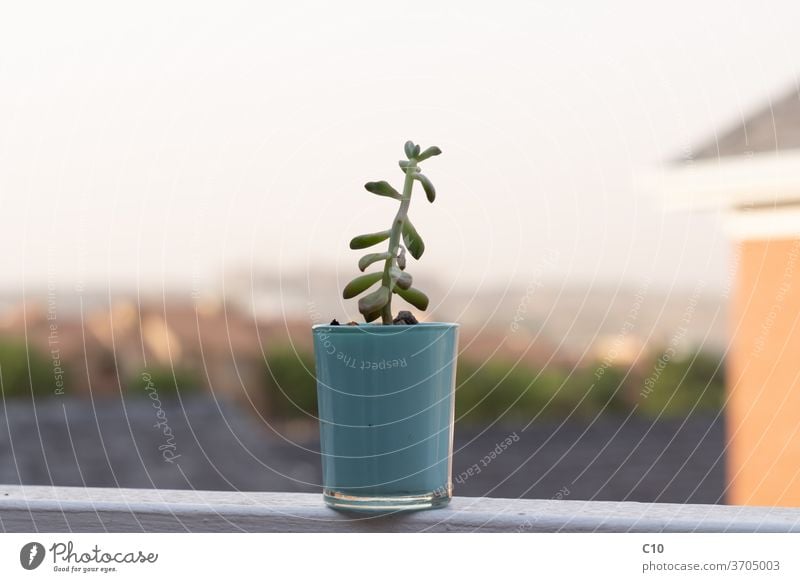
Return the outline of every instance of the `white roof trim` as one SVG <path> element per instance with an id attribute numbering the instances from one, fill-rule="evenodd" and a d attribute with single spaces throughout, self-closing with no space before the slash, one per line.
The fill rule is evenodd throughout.
<path id="1" fill-rule="evenodd" d="M 685 162 L 676 167 L 663 167 L 651 175 L 649 189 L 663 199 L 666 209 L 673 210 L 708 210 L 739 207 L 751 205 L 766 206 L 773 204 L 784 204 L 788 201 L 800 201 L 800 150 L 789 150 L 779 153 L 767 153 L 707 160 Z"/>
<path id="2" fill-rule="evenodd" d="M 725 213 L 724 229 L 728 235 L 737 240 L 800 238 L 800 207 L 793 207 L 774 210 L 764 210 L 750 211 L 732 210 Z"/>

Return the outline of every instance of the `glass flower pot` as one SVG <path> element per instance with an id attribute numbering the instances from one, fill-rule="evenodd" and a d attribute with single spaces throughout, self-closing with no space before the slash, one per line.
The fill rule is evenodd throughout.
<path id="1" fill-rule="evenodd" d="M 316 325 L 313 329 L 319 411 L 324 499 L 329 506 L 339 509 L 367 511 L 389 511 L 434 508 L 447 504 L 452 496 L 451 474 L 458 325 L 449 323 L 421 323 L 414 325 Z"/>

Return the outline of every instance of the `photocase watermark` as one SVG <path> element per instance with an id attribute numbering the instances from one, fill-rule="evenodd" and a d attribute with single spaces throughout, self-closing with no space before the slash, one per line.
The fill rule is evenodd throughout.
<path id="1" fill-rule="evenodd" d="M 463 484 L 470 478 L 478 474 L 512 445 L 520 440 L 519 435 L 515 432 L 504 439 L 496 443 L 495 447 L 478 461 L 455 477 L 454 481 L 459 484 Z M 436 489 L 432 492 L 434 497 L 440 497 L 449 496 L 452 492 L 452 486 L 449 484 Z"/>
<path id="2" fill-rule="evenodd" d="M 208 219 L 209 207 L 208 200 L 201 197 L 194 201 L 192 206 L 195 213 L 193 220 L 193 224 L 197 225 L 191 238 L 192 244 L 197 249 L 200 242 L 206 238 L 205 228 L 200 225 L 205 225 Z M 201 287 L 202 259 L 205 255 L 201 252 L 195 252 L 191 264 L 190 282 L 191 281 L 190 296 L 194 301 L 198 301 L 202 298 Z"/>
<path id="3" fill-rule="evenodd" d="M 741 260 L 741 244 L 738 244 L 733 254 L 732 260 L 729 261 L 721 292 L 722 298 L 726 299 L 730 298 Z"/>
<path id="4" fill-rule="evenodd" d="M 675 331 L 671 337 L 667 346 L 657 360 L 651 373 L 645 380 L 640 395 L 643 398 L 648 398 L 653 391 L 660 378 L 662 373 L 672 359 L 678 355 L 678 349 L 683 342 L 688 331 L 692 320 L 695 314 L 699 299 L 706 285 L 705 281 L 702 281 L 696 285 Z"/>
<path id="5" fill-rule="evenodd" d="M 781 281 L 777 289 L 774 300 L 768 312 L 766 317 L 761 324 L 759 333 L 754 342 L 753 356 L 760 356 L 765 350 L 767 340 L 778 316 L 783 308 L 783 305 L 788 294 L 791 289 L 797 266 L 798 260 L 800 260 L 800 241 L 795 240 L 788 254 L 787 260 L 782 274 Z"/>
<path id="6" fill-rule="evenodd" d="M 500 442 L 496 443 L 495 447 L 475 463 L 460 473 L 454 480 L 457 484 L 464 484 L 470 478 L 482 472 L 486 468 L 512 445 L 520 440 L 519 436 L 515 431 Z"/>
<path id="7" fill-rule="evenodd" d="M 311 300 L 307 302 L 307 310 L 312 325 L 318 325 L 327 323 L 327 320 L 323 319 L 320 313 L 315 301 Z"/>
<path id="8" fill-rule="evenodd" d="M 54 394 L 59 396 L 64 394 L 64 383 L 65 375 L 61 355 L 60 339 L 57 309 L 57 299 L 55 279 L 52 273 L 48 273 L 46 312 L 46 317 L 48 324 L 48 346 L 52 369 L 54 385 Z"/>
<path id="9" fill-rule="evenodd" d="M 20 565 L 26 570 L 33 570 L 40 566 L 44 559 L 46 554 L 44 546 L 37 542 L 29 542 L 22 547 L 20 551 Z"/>
<path id="10" fill-rule="evenodd" d="M 338 353 L 340 361 L 344 359 L 344 355 L 338 351 L 332 339 L 331 334 L 327 333 L 319 333 L 319 344 L 324 351 L 330 355 L 336 354 Z M 309 316 L 313 325 L 321 324 L 323 321 L 315 302 L 310 300 L 307 305 Z M 345 364 L 349 366 L 349 362 Z"/>
<path id="11" fill-rule="evenodd" d="M 516 533 L 523 533 L 530 530 L 536 525 L 540 518 L 538 517 L 531 517 L 522 522 L 516 529 Z M 549 503 L 557 502 L 564 499 L 570 495 L 570 491 L 567 486 L 563 486 L 546 502 Z"/>
<path id="12" fill-rule="evenodd" d="M 520 324 L 525 320 L 528 310 L 528 305 L 538 290 L 544 286 L 542 275 L 545 268 L 554 265 L 560 256 L 560 253 L 554 249 L 549 249 L 545 251 L 545 257 L 534 266 L 533 273 L 531 281 L 526 288 L 526 292 L 521 299 L 510 325 L 510 330 L 513 334 L 520 329 Z"/>
<path id="13" fill-rule="evenodd" d="M 342 351 L 337 348 L 331 333 L 328 333 L 320 331 L 316 337 L 316 341 L 318 348 L 323 352 L 331 356 L 335 355 L 338 363 L 347 368 L 365 371 L 383 371 L 408 367 L 408 361 L 406 357 L 401 357 L 389 359 L 371 360 L 362 359 L 349 354 Z M 308 312 L 311 318 L 312 324 L 317 324 L 321 319 L 315 303 L 311 300 L 308 304 Z"/>
<path id="14" fill-rule="evenodd" d="M 694 163 L 695 159 L 694 153 L 691 146 L 685 143 L 681 149 L 681 161 L 685 162 L 687 165 L 691 165 Z"/>
<path id="15" fill-rule="evenodd" d="M 643 304 L 648 292 L 651 283 L 649 279 L 645 279 L 637 289 L 631 306 L 622 325 L 612 341 L 610 349 L 606 352 L 599 365 L 595 370 L 594 374 L 595 378 L 599 380 L 605 373 L 607 369 L 613 366 L 619 355 L 619 349 L 623 346 L 628 335 L 635 329 Z"/>
<path id="16" fill-rule="evenodd" d="M 150 373 L 142 372 L 142 379 L 145 384 L 145 390 L 152 401 L 156 412 L 157 421 L 153 426 L 160 430 L 164 438 L 163 444 L 159 445 L 158 449 L 161 453 L 164 460 L 170 463 L 174 463 L 181 455 L 177 453 L 177 448 L 175 442 L 175 438 L 171 427 L 169 426 L 166 413 L 163 408 L 154 382 Z"/>
<path id="17" fill-rule="evenodd" d="M 106 551 L 96 544 L 91 548 L 85 551 L 77 550 L 73 541 L 53 543 L 48 550 L 40 542 L 29 542 L 20 549 L 20 565 L 26 570 L 33 570 L 41 566 L 49 553 L 51 559 L 52 571 L 66 574 L 109 573 L 119 572 L 118 565 L 151 564 L 157 562 L 160 554 L 153 552 L 145 552 L 141 550 L 131 551 Z"/>
<path id="18" fill-rule="evenodd" d="M 386 359 L 374 361 L 362 360 L 340 352 L 337 354 L 337 360 L 347 367 L 354 369 L 378 371 L 396 368 L 404 368 L 408 366 L 407 358 L 393 359 L 390 360 Z M 337 352 L 333 349 L 335 351 L 328 351 L 331 355 Z"/>

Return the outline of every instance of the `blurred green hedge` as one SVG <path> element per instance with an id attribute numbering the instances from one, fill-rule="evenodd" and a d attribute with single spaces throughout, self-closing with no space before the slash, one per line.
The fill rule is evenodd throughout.
<path id="1" fill-rule="evenodd" d="M 527 422 L 533 419 L 591 418 L 598 414 L 625 414 L 634 409 L 636 414 L 651 418 L 684 416 L 693 412 L 717 412 L 724 404 L 724 367 L 721 357 L 705 352 L 696 352 L 680 357 L 666 358 L 664 354 L 656 354 L 632 368 L 605 367 L 598 362 L 572 368 L 555 366 L 540 369 L 499 359 L 479 361 L 461 357 L 457 372 L 456 415 L 459 421 L 478 424 L 492 421 Z M 317 413 L 316 386 L 313 353 L 296 352 L 289 347 L 278 347 L 267 354 L 263 373 L 266 415 L 274 419 L 313 419 Z M 48 356 L 17 341 L 0 340 L 0 367 L 4 397 L 48 397 L 57 393 L 57 382 L 63 382 L 61 390 L 68 391 L 68 378 L 65 373 L 59 380 L 53 362 Z M 160 398 L 173 398 L 199 392 L 206 383 L 194 370 L 153 367 L 142 371 L 124 382 L 128 395 L 148 396 L 147 377 Z"/>
<path id="2" fill-rule="evenodd" d="M 308 352 L 297 352 L 289 347 L 281 347 L 269 352 L 266 357 L 265 376 L 266 394 L 266 412 L 270 417 L 280 419 L 314 419 L 317 414 L 317 406 L 315 368 L 313 354 Z"/>
<path id="3" fill-rule="evenodd" d="M 4 398 L 25 397 L 47 397 L 65 391 L 67 383 L 66 374 L 58 361 L 53 361 L 44 354 L 20 341 L 2 339 L 0 343 L 0 377 L 2 381 L 2 393 Z"/>
<path id="4" fill-rule="evenodd" d="M 124 384 L 127 396 L 137 396 L 155 398 L 162 400 L 175 400 L 179 396 L 184 397 L 201 392 L 206 383 L 199 373 L 192 370 L 177 367 L 173 368 L 166 366 L 155 366 L 145 368 L 129 378 Z"/>
<path id="5" fill-rule="evenodd" d="M 516 421 L 537 418 L 593 417 L 598 414 L 626 414 L 634 409 L 637 414 L 651 418 L 684 416 L 692 412 L 719 411 L 724 403 L 724 367 L 720 358 L 708 353 L 694 353 L 678 359 L 665 360 L 654 357 L 634 368 L 605 367 L 598 363 L 588 366 L 539 370 L 509 362 L 493 361 L 482 363 L 467 361 L 460 362 L 458 369 L 456 416 L 465 421 L 485 422 L 500 417 Z"/>
<path id="6" fill-rule="evenodd" d="M 659 363 L 660 353 L 630 369 L 612 366 L 604 368 L 599 362 L 574 368 L 562 367 L 535 368 L 498 359 L 481 362 L 461 357 L 457 371 L 456 418 L 464 422 L 483 423 L 500 418 L 512 422 L 528 421 L 534 419 L 590 418 L 598 414 L 626 414 L 634 408 L 636 413 L 648 417 L 674 417 L 696 412 L 719 411 L 724 401 L 724 377 L 721 357 L 701 352 Z M 267 396 L 267 413 L 274 418 L 292 419 L 313 417 L 317 414 L 313 354 L 297 353 L 290 349 L 278 349 L 267 356 L 265 373 Z M 645 383 L 649 378 L 651 389 L 645 391 Z"/>

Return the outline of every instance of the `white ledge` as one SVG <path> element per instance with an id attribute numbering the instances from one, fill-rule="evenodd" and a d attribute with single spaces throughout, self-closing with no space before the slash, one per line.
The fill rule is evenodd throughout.
<path id="1" fill-rule="evenodd" d="M 659 168 L 641 177 L 642 188 L 662 198 L 666 208 L 678 211 L 693 211 L 727 209 L 754 204 L 763 206 L 800 200 L 800 176 L 796 170 L 800 161 L 800 151 L 786 151 L 778 153 L 773 152 L 695 161 Z"/>
<path id="2" fill-rule="evenodd" d="M 458 497 L 443 509 L 382 516 L 339 513 L 324 506 L 321 495 L 292 493 L 225 492 L 12 486 L 0 486 L 0 531 L 13 532 L 428 532 L 800 532 L 800 508 L 784 508 L 579 501 L 498 499 Z"/>

